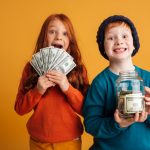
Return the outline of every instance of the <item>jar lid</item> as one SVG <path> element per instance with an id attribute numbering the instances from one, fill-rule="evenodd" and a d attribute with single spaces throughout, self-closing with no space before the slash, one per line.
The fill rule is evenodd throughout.
<path id="1" fill-rule="evenodd" d="M 134 76 L 138 76 L 138 73 L 137 72 L 132 70 L 132 72 L 130 69 L 129 71 L 125 71 L 119 72 L 119 75 L 123 77 L 125 77 L 130 76 L 130 77 Z"/>

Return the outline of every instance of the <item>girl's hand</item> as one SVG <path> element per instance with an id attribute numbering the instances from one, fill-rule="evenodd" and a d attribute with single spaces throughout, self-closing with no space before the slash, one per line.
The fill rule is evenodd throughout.
<path id="1" fill-rule="evenodd" d="M 149 114 L 150 114 L 150 88 L 149 87 L 145 87 L 145 95 L 144 100 L 145 98 L 146 109 Z"/>
<path id="2" fill-rule="evenodd" d="M 52 81 L 49 81 L 47 77 L 44 75 L 42 77 L 41 75 L 38 79 L 37 86 L 38 91 L 43 95 L 46 91 L 47 89 L 48 88 L 55 85 Z"/>
<path id="3" fill-rule="evenodd" d="M 145 111 L 144 111 L 140 114 L 137 112 L 133 118 L 126 119 L 122 118 L 119 117 L 119 112 L 117 108 L 114 114 L 115 121 L 118 123 L 121 128 L 127 127 L 136 122 L 143 122 L 147 119 L 148 113 Z"/>
<path id="4" fill-rule="evenodd" d="M 62 73 L 58 71 L 52 70 L 50 71 L 48 71 L 46 75 L 46 76 L 49 80 L 50 81 L 54 83 L 59 85 L 60 88 L 63 92 L 68 90 L 69 86 L 69 83 L 67 78 L 66 75 L 65 75 Z"/>

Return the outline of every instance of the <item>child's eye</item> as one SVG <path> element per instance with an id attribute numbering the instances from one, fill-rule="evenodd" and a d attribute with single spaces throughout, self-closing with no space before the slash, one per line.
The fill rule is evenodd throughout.
<path id="1" fill-rule="evenodd" d="M 66 32 L 63 33 L 64 36 L 68 36 L 68 33 Z"/>
<path id="2" fill-rule="evenodd" d="M 106 39 L 110 40 L 113 40 L 113 37 L 109 37 Z"/>
<path id="3" fill-rule="evenodd" d="M 127 38 L 127 35 L 123 35 L 123 38 Z"/>
<path id="4" fill-rule="evenodd" d="M 56 32 L 55 30 L 49 30 L 48 33 L 53 34 L 57 33 Z"/>

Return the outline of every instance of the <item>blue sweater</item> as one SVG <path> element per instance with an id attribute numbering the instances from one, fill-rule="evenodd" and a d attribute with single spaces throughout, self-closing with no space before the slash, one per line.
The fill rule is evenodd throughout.
<path id="1" fill-rule="evenodd" d="M 120 128 L 117 122 L 115 122 L 114 117 L 114 113 L 117 105 L 117 101 L 116 88 L 115 82 L 118 77 L 119 76 L 113 73 L 107 68 L 101 72 L 93 81 L 86 97 L 83 108 L 83 112 L 85 129 L 87 132 L 94 136 L 94 143 L 90 149 L 91 150 L 150 150 L 150 117 L 149 115 L 146 121 L 141 123 L 137 122 L 125 128 Z M 150 87 L 150 72 L 146 71 L 135 66 L 135 69 L 138 73 L 141 78 L 143 78 L 144 82 L 144 86 L 146 86 Z"/>

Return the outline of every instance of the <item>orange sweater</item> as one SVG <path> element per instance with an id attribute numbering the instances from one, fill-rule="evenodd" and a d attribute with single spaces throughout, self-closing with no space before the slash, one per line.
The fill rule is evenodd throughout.
<path id="1" fill-rule="evenodd" d="M 70 85 L 68 90 L 67 91 L 63 93 L 57 85 L 54 87 L 47 89 L 46 93 L 42 96 L 38 91 L 36 87 L 35 87 L 27 92 L 26 94 L 23 87 L 23 82 L 27 79 L 29 72 L 29 67 L 26 66 L 23 72 L 22 78 L 19 86 L 18 93 L 16 99 L 15 106 L 15 110 L 18 114 L 23 115 L 33 110 L 35 110 L 34 111 L 27 123 L 27 128 L 30 135 L 32 137 L 42 142 L 50 142 L 50 143 L 66 141 L 74 139 L 80 136 L 83 132 L 83 127 L 80 118 L 76 113 L 77 113 L 81 114 L 81 110 L 83 102 L 83 96 L 80 91 L 79 91 Z"/>

